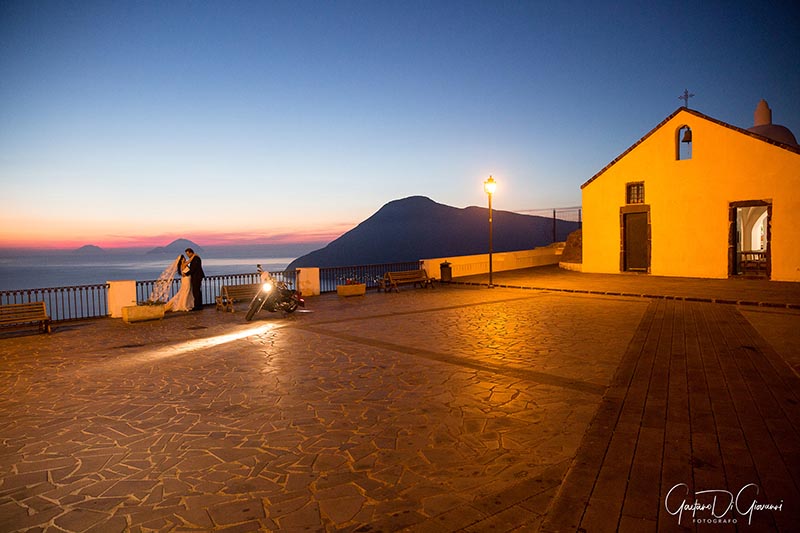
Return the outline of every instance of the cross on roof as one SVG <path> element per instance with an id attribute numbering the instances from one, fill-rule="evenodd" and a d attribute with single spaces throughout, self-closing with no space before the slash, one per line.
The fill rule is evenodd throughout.
<path id="1" fill-rule="evenodd" d="M 685 89 L 683 95 L 679 96 L 678 99 L 684 100 L 684 108 L 685 106 L 688 110 L 688 102 L 690 97 L 696 96 L 692 93 L 689 93 L 688 89 Z"/>

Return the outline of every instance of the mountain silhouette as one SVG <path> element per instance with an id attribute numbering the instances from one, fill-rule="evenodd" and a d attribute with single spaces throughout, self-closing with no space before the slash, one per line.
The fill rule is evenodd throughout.
<path id="1" fill-rule="evenodd" d="M 309 253 L 296 259 L 286 268 L 347 266 L 412 261 L 425 258 L 455 256 L 488 253 L 488 209 L 476 207 L 458 208 L 441 204 L 422 196 L 413 196 L 388 203 L 370 217 L 323 248 Z M 518 214 L 506 211 L 493 210 L 493 252 L 524 250 L 551 244 L 553 235 L 552 218 Z M 561 242 L 572 231 L 578 228 L 578 222 L 558 221 L 556 238 Z"/>
<path id="2" fill-rule="evenodd" d="M 98 246 L 92 244 L 88 244 L 83 246 L 73 251 L 73 253 L 83 255 L 88 255 L 105 254 L 107 251 Z"/>
<path id="3" fill-rule="evenodd" d="M 148 255 L 155 254 L 178 254 L 183 253 L 186 248 L 191 248 L 198 254 L 202 254 L 203 250 L 199 245 L 187 239 L 181 239 L 177 239 L 165 246 L 153 248 L 147 252 Z"/>

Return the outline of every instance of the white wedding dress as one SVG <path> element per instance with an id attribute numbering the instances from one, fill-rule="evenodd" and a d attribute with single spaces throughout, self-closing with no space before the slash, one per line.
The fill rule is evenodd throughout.
<path id="1" fill-rule="evenodd" d="M 182 275 L 179 291 L 167 302 L 165 310 L 174 312 L 181 311 L 190 311 L 194 305 L 194 301 L 191 286 L 191 277 L 187 275 Z"/>

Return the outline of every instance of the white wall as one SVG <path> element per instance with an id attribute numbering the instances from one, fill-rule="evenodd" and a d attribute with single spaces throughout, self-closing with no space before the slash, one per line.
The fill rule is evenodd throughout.
<path id="1" fill-rule="evenodd" d="M 299 290 L 303 296 L 312 296 L 319 295 L 321 292 L 319 270 L 317 267 L 302 267 L 297 269 L 298 271 L 297 285 Z"/>
<path id="2" fill-rule="evenodd" d="M 496 253 L 492 253 L 492 270 L 495 272 L 540 266 L 558 264 L 565 245 L 563 242 L 530 250 Z M 450 263 L 453 277 L 457 277 L 488 273 L 489 269 L 489 259 L 488 253 L 475 255 L 426 259 L 422 259 L 422 265 L 429 277 L 440 278 L 440 264 L 446 261 Z"/>
<path id="3" fill-rule="evenodd" d="M 112 318 L 119 318 L 123 317 L 122 308 L 128 306 L 133 306 L 137 305 L 136 284 L 136 280 L 115 280 L 106 282 L 109 284 L 108 297 L 108 310 Z"/>

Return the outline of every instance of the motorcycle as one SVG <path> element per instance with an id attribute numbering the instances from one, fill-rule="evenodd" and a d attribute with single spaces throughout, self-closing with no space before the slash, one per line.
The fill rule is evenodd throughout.
<path id="1" fill-rule="evenodd" d="M 265 309 L 271 312 L 281 311 L 285 314 L 294 312 L 299 307 L 305 307 L 305 303 L 300 291 L 295 290 L 288 287 L 285 282 L 275 280 L 266 272 L 261 270 L 259 264 L 259 269 L 262 283 L 260 289 L 251 302 L 246 315 L 246 320 L 250 322 L 260 310 Z"/>

